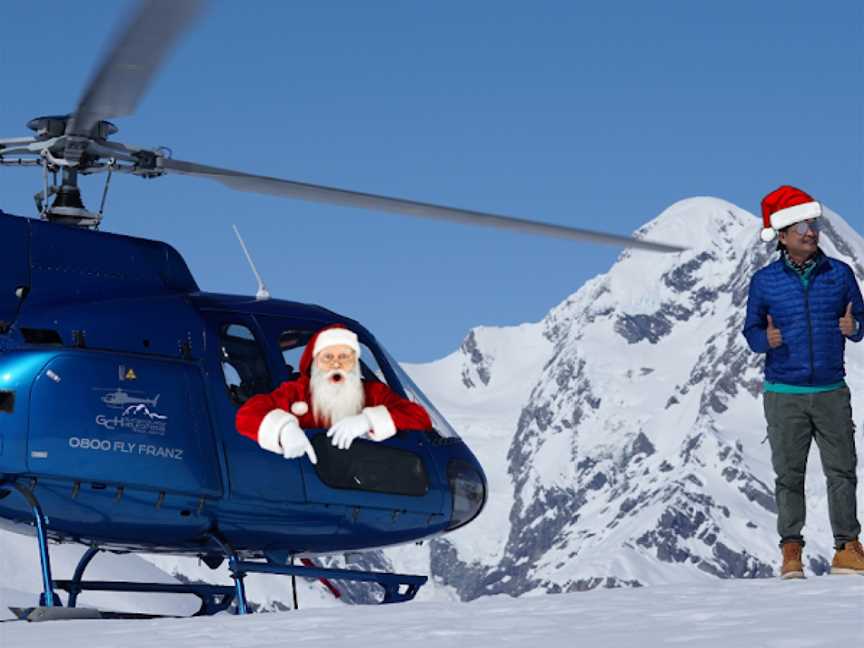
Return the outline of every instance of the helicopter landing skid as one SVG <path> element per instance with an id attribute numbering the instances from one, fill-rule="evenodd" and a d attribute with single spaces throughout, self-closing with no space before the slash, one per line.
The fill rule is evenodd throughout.
<path id="1" fill-rule="evenodd" d="M 232 568 L 232 575 L 236 574 L 241 578 L 248 573 L 256 573 L 298 576 L 310 579 L 329 580 L 343 580 L 361 582 L 375 582 L 384 589 L 384 596 L 380 604 L 387 604 L 404 602 L 412 600 L 420 589 L 428 580 L 426 576 L 359 571 L 345 569 L 325 568 L 315 566 L 281 565 L 248 561 L 235 562 Z"/>
<path id="2" fill-rule="evenodd" d="M 47 531 L 50 524 L 33 491 L 35 483 L 28 488 L 14 480 L 0 480 L 0 484 L 13 488 L 28 502 L 33 515 L 40 558 L 43 587 L 38 608 L 27 609 L 26 618 L 35 610 L 42 619 L 79 618 L 84 611 L 72 612 L 76 607 L 78 595 L 84 590 L 103 591 L 193 594 L 201 600 L 201 606 L 193 616 L 209 616 L 228 609 L 236 600 L 236 613 L 242 615 L 250 612 L 246 596 L 244 580 L 247 574 L 256 573 L 295 576 L 325 581 L 340 580 L 377 583 L 384 589 L 384 595 L 381 604 L 387 604 L 411 601 L 429 578 L 424 576 L 316 567 L 306 560 L 303 566 L 276 564 L 270 562 L 242 561 L 230 545 L 214 534 L 208 534 L 208 538 L 228 559 L 229 570 L 235 586 L 221 586 L 198 583 L 140 583 L 121 581 L 83 581 L 83 574 L 90 562 L 101 549 L 95 546 L 88 548 L 80 560 L 71 580 L 54 580 L 51 570 Z M 69 592 L 68 612 L 63 612 L 63 605 L 54 587 Z M 22 608 L 15 614 L 21 618 Z"/>
<path id="3" fill-rule="evenodd" d="M 68 608 L 54 607 L 50 608 L 40 607 L 31 608 L 9 607 L 9 610 L 16 618 L 0 620 L 0 624 L 19 621 L 34 622 L 40 622 L 60 620 L 147 620 L 169 618 L 181 618 L 172 615 L 140 613 L 109 611 L 92 608 Z"/>
<path id="4" fill-rule="evenodd" d="M 84 572 L 91 561 L 102 549 L 91 546 L 82 556 L 71 580 L 55 580 L 54 584 L 58 588 L 69 592 L 68 608 L 76 608 L 78 595 L 84 590 L 138 592 L 193 594 L 201 600 L 201 606 L 193 616 L 208 616 L 226 610 L 233 602 L 236 591 L 232 586 L 218 586 L 201 583 L 139 583 L 115 581 L 82 581 Z"/>
<path id="5" fill-rule="evenodd" d="M 84 620 L 99 619 L 103 618 L 99 611 L 91 608 L 66 608 L 55 606 L 51 607 L 41 607 L 29 608 L 11 607 L 7 608 L 16 616 L 16 620 L 32 622 L 40 622 L 58 620 Z"/>
<path id="6" fill-rule="evenodd" d="M 210 616 L 229 608 L 234 599 L 235 589 L 231 586 L 221 586 L 196 583 L 141 583 L 121 581 L 92 581 L 54 580 L 56 587 L 70 593 L 70 600 L 69 607 L 74 609 L 77 596 L 81 591 L 98 591 L 193 594 L 201 600 L 201 607 L 191 616 Z"/>
<path id="7" fill-rule="evenodd" d="M 267 562 L 242 561 L 230 545 L 214 533 L 208 537 L 228 559 L 229 571 L 235 583 L 236 609 L 238 614 L 246 614 L 248 610 L 245 593 L 244 579 L 247 574 L 254 573 L 295 576 L 322 581 L 333 591 L 330 580 L 343 580 L 359 582 L 373 582 L 378 584 L 384 589 L 384 596 L 380 604 L 389 604 L 409 601 L 413 599 L 419 590 L 428 580 L 426 576 L 360 571 L 345 569 L 323 568 L 315 566 L 311 561 L 305 560 L 303 565 L 279 564 L 269 558 Z"/>

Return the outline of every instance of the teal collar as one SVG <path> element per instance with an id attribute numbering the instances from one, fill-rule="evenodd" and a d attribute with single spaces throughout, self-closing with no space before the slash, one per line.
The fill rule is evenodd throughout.
<path id="1" fill-rule="evenodd" d="M 813 256 L 801 264 L 796 263 L 789 257 L 788 253 L 784 249 L 782 256 L 786 265 L 800 276 L 800 277 L 805 278 L 810 275 L 821 259 L 821 251 L 817 251 Z"/>

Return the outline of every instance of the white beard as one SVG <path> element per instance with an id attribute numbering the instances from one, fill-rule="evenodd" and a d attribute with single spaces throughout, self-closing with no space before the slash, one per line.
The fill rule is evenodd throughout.
<path id="1" fill-rule="evenodd" d="M 359 414 L 363 409 L 365 397 L 358 364 L 356 362 L 353 370 L 349 372 L 338 370 L 321 371 L 314 362 L 311 369 L 310 391 L 312 408 L 312 412 L 317 424 L 323 427 L 329 427 L 344 418 Z M 338 382 L 334 382 L 330 379 L 336 374 L 340 374 L 342 379 Z"/>

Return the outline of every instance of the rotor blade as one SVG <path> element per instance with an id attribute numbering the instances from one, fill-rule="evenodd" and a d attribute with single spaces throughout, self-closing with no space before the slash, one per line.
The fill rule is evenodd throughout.
<path id="1" fill-rule="evenodd" d="M 166 172 L 205 177 L 215 180 L 233 189 L 299 199 L 313 202 L 331 204 L 426 218 L 500 228 L 519 232 L 641 249 L 659 252 L 680 252 L 687 248 L 633 238 L 500 215 L 376 195 L 250 174 L 161 157 L 157 164 Z"/>
<path id="2" fill-rule="evenodd" d="M 61 138 L 56 137 L 44 140 L 29 138 L 22 138 L 18 141 L 12 140 L 0 140 L 0 155 L 19 154 L 39 156 L 44 149 L 51 149 Z"/>
<path id="3" fill-rule="evenodd" d="M 33 143 L 37 141 L 37 139 L 30 137 L 25 137 L 21 138 L 0 139 L 0 149 L 7 147 L 18 146 L 25 146 Z"/>
<path id="4" fill-rule="evenodd" d="M 103 58 L 96 72 L 82 96 L 74 113 L 68 122 L 66 133 L 87 136 L 97 121 L 131 114 L 168 53 L 202 10 L 205 0 L 141 0 L 137 9 L 124 30 L 116 36 L 113 46 Z"/>

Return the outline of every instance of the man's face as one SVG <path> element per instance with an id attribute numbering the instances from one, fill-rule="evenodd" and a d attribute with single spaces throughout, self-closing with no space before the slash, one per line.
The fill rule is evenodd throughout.
<path id="1" fill-rule="evenodd" d="M 346 345 L 333 345 L 324 348 L 316 355 L 315 360 L 317 366 L 320 371 L 325 372 L 336 370 L 347 373 L 352 371 L 356 362 L 356 353 L 352 348 Z M 340 375 L 335 372 L 334 376 Z"/>
<path id="2" fill-rule="evenodd" d="M 819 233 L 818 226 L 819 226 L 818 219 L 811 219 L 793 224 L 779 232 L 779 240 L 786 248 L 790 256 L 805 259 L 809 258 L 817 252 L 818 248 Z"/>

